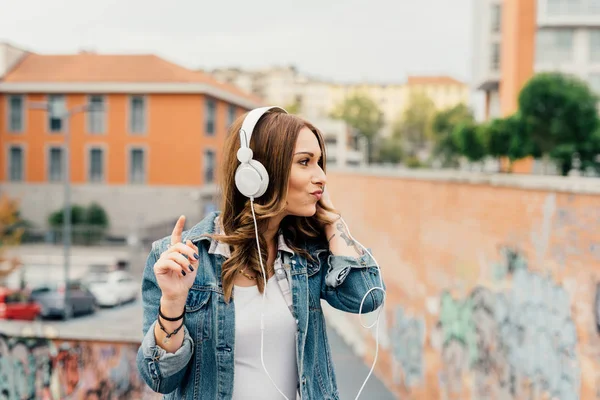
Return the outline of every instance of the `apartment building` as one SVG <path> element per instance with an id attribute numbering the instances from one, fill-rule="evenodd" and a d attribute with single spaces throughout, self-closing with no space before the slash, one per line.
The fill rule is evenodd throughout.
<path id="1" fill-rule="evenodd" d="M 261 97 L 270 103 L 297 107 L 300 114 L 315 123 L 323 130 L 326 139 L 329 158 L 332 165 L 339 166 L 365 164 L 365 143 L 348 127 L 343 122 L 332 120 L 330 115 L 335 106 L 349 96 L 358 93 L 366 94 L 375 101 L 383 114 L 384 124 L 381 133 L 384 137 L 390 135 L 394 124 L 402 115 L 409 101 L 411 94 L 419 91 L 430 97 L 438 109 L 448 108 L 461 103 L 467 104 L 469 100 L 469 85 L 447 76 L 409 76 L 406 83 L 379 84 L 375 83 L 338 83 L 321 79 L 317 79 L 301 73 L 295 67 L 274 67 L 258 70 L 245 70 L 238 68 L 225 68 L 209 71 L 219 81 L 230 83 Z"/>
<path id="2" fill-rule="evenodd" d="M 474 89 L 485 92 L 486 102 L 486 118 L 490 118 L 509 115 L 517 109 L 517 97 L 524 84 L 537 72 L 558 71 L 573 74 L 587 81 L 593 89 L 600 94 L 600 0 L 476 0 L 474 4 L 474 55 L 473 59 Z"/>
<path id="3" fill-rule="evenodd" d="M 0 44 L 0 181 L 3 191 L 20 199 L 23 216 L 40 227 L 45 225 L 49 214 L 63 207 L 63 182 L 68 167 L 74 204 L 86 205 L 93 201 L 102 205 L 108 212 L 111 224 L 110 233 L 116 236 L 128 236 L 131 230 L 163 223 L 185 213 L 193 221 L 215 206 L 215 181 L 223 140 L 231 123 L 249 109 L 262 105 L 262 100 L 234 86 L 219 82 L 207 74 L 186 69 L 154 55 L 107 55 L 91 53 L 46 55 L 29 52 L 7 44 Z M 51 109 L 74 111 L 70 118 L 59 118 Z M 69 149 L 64 144 L 68 134 L 70 138 Z M 83 111 L 92 105 L 92 111 Z"/>
<path id="4" fill-rule="evenodd" d="M 474 89 L 483 91 L 485 95 L 485 119 L 511 115 L 518 109 L 518 96 L 525 83 L 536 73 L 541 72 L 556 71 L 573 74 L 588 82 L 591 88 L 600 94 L 600 0 L 476 0 L 473 7 L 474 33 L 474 55 L 473 59 Z M 528 159 L 517 162 L 514 166 L 514 171 L 523 173 L 538 172 L 542 169 L 540 163 Z"/>

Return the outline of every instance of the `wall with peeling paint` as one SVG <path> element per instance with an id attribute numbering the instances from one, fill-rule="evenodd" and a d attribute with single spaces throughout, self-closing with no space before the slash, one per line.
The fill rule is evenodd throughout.
<path id="1" fill-rule="evenodd" d="M 553 178 L 468 175 L 462 177 L 410 174 L 364 174 L 329 172 L 329 186 L 334 204 L 343 214 L 355 238 L 372 249 L 382 267 L 388 295 L 380 331 L 380 353 L 376 373 L 401 399 L 600 399 L 600 181 L 589 179 Z M 370 365 L 374 348 L 374 329 L 370 332 L 360 326 L 358 317 L 327 309 L 328 320 Z M 373 316 L 363 316 L 365 325 L 373 320 Z"/>

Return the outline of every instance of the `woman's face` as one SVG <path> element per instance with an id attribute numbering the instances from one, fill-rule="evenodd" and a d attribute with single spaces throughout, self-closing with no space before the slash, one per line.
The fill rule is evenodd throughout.
<path id="1" fill-rule="evenodd" d="M 316 213 L 316 205 L 321 197 L 326 181 L 326 177 L 324 172 L 318 163 L 322 155 L 318 140 L 315 134 L 309 128 L 305 127 L 300 130 L 296 143 L 288 185 L 286 214 L 291 215 L 309 217 Z"/>

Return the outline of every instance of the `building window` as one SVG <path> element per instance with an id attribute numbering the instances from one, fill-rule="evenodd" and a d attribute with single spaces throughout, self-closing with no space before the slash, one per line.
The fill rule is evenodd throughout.
<path id="1" fill-rule="evenodd" d="M 206 99 L 206 125 L 205 127 L 206 135 L 213 136 L 215 133 L 216 107 L 216 101 L 212 99 Z"/>
<path id="2" fill-rule="evenodd" d="M 589 49 L 590 55 L 590 61 L 595 62 L 600 62 L 600 29 L 594 29 L 589 31 L 590 33 L 590 45 Z"/>
<path id="3" fill-rule="evenodd" d="M 91 148 L 89 152 L 89 166 L 88 181 L 94 183 L 100 183 L 104 181 L 104 150 L 100 148 Z"/>
<path id="4" fill-rule="evenodd" d="M 62 118 L 66 110 L 66 104 L 64 95 L 49 95 L 48 100 L 48 104 L 49 132 L 61 132 L 63 129 Z"/>
<path id="5" fill-rule="evenodd" d="M 129 183 L 145 183 L 146 179 L 145 166 L 145 153 L 143 149 L 136 148 L 130 150 L 129 171 Z"/>
<path id="6" fill-rule="evenodd" d="M 130 97 L 130 106 L 129 129 L 130 133 L 146 133 L 146 100 L 144 96 L 135 95 Z"/>
<path id="7" fill-rule="evenodd" d="M 100 95 L 91 95 L 88 99 L 88 105 L 89 109 L 87 110 L 88 124 L 88 132 L 94 134 L 98 134 L 105 133 L 105 100 L 104 96 Z"/>
<path id="8" fill-rule="evenodd" d="M 499 4 L 493 4 L 491 10 L 491 29 L 493 33 L 499 33 L 501 30 L 501 5 Z"/>
<path id="9" fill-rule="evenodd" d="M 598 74 L 593 74 L 589 75 L 588 80 L 589 85 L 592 90 L 598 95 L 600 95 L 600 73 L 596 73 Z"/>
<path id="10" fill-rule="evenodd" d="M 570 15 L 577 15 L 582 13 L 583 9 L 583 1 L 581 0 L 564 0 L 566 4 L 566 13 Z"/>
<path id="11" fill-rule="evenodd" d="M 64 165 L 64 158 L 63 149 L 60 147 L 52 147 L 49 149 L 48 172 L 48 182 L 59 182 L 63 181 Z"/>
<path id="12" fill-rule="evenodd" d="M 536 62 L 563 63 L 572 61 L 573 57 L 573 38 L 574 34 L 573 29 L 540 29 L 537 34 L 536 41 Z"/>
<path id="13" fill-rule="evenodd" d="M 560 14 L 561 12 L 561 4 L 562 0 L 547 0 L 547 12 L 549 15 L 553 15 Z"/>
<path id="14" fill-rule="evenodd" d="M 552 16 L 561 15 L 579 15 L 585 12 L 587 4 L 583 4 L 588 2 L 584 0 L 547 0 L 547 14 Z M 593 4 L 594 3 L 590 4 L 590 8 L 593 8 Z M 593 2 L 594 0 L 590 0 Z"/>
<path id="15" fill-rule="evenodd" d="M 24 177 L 24 152 L 22 146 L 11 146 L 9 149 L 9 180 L 12 182 L 19 182 L 23 181 Z"/>
<path id="16" fill-rule="evenodd" d="M 204 183 L 210 183 L 214 182 L 215 174 L 215 151 L 207 149 L 204 153 Z"/>
<path id="17" fill-rule="evenodd" d="M 9 115 L 9 124 L 8 128 L 9 132 L 22 132 L 24 127 L 24 96 L 20 95 L 8 95 Z"/>
<path id="18" fill-rule="evenodd" d="M 231 126 L 235 120 L 236 118 L 236 106 L 231 104 L 228 107 L 228 121 L 227 126 Z"/>
<path id="19" fill-rule="evenodd" d="M 490 67 L 492 71 L 499 71 L 500 67 L 500 58 L 501 54 L 500 43 L 496 42 L 492 44 L 490 58 Z"/>

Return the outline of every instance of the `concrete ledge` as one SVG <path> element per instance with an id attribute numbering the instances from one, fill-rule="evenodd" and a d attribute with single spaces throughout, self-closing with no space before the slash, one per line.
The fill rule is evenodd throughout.
<path id="1" fill-rule="evenodd" d="M 67 325 L 60 322 L 40 321 L 22 321 L 0 320 L 1 325 L 0 329 L 0 333 L 7 336 L 24 337 L 30 337 L 50 339 L 71 340 L 98 341 L 130 343 L 140 344 L 143 338 L 141 326 L 137 324 L 117 326 L 119 325 L 112 322 L 108 323 L 101 329 L 84 329 Z"/>
<path id="2" fill-rule="evenodd" d="M 393 167 L 356 167 L 336 168 L 328 168 L 327 173 L 346 175 L 356 175 L 428 181 L 441 181 L 445 182 L 502 187 L 509 187 L 530 190 L 544 190 L 584 194 L 600 194 L 600 178 L 529 175 L 505 174 L 461 171 L 457 170 L 442 170 L 408 169 Z"/>

